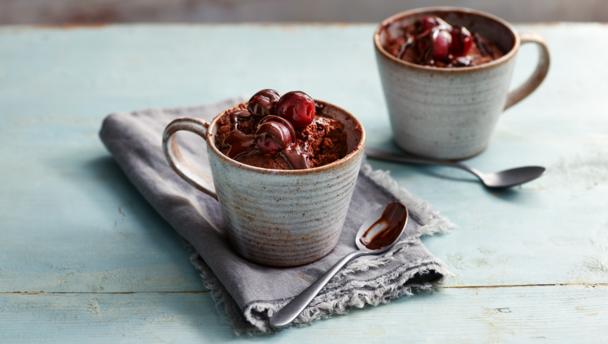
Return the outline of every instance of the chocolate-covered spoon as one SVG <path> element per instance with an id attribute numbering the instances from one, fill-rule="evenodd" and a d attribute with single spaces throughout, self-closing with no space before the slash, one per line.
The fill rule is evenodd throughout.
<path id="1" fill-rule="evenodd" d="M 269 319 L 269 324 L 276 329 L 290 324 L 305 308 L 329 281 L 340 269 L 350 261 L 358 257 L 383 253 L 390 249 L 398 240 L 406 227 L 409 216 L 407 208 L 399 202 L 391 202 L 383 209 L 380 208 L 371 215 L 369 220 L 362 224 L 357 233 L 355 239 L 357 250 L 349 254 L 336 263 L 334 266 L 311 285 L 282 308 Z"/>
<path id="2" fill-rule="evenodd" d="M 373 159 L 410 164 L 437 165 L 457 168 L 468 172 L 475 175 L 484 186 L 491 189 L 503 189 L 519 185 L 531 181 L 540 177 L 545 171 L 545 167 L 539 166 L 524 166 L 492 173 L 484 173 L 457 161 L 439 160 L 423 158 L 402 154 L 398 154 L 372 148 L 366 148 L 365 150 L 368 157 Z"/>

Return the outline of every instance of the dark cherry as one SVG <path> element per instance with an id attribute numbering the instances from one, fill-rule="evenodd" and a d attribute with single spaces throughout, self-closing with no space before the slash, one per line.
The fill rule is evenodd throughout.
<path id="1" fill-rule="evenodd" d="M 420 19 L 416 24 L 419 32 L 422 32 L 430 30 L 440 25 L 440 23 L 438 19 L 438 17 L 432 16 L 425 16 Z"/>
<path id="2" fill-rule="evenodd" d="M 424 16 L 415 23 L 416 28 L 418 33 L 423 33 L 427 31 L 442 28 L 440 29 L 445 29 L 450 30 L 452 26 L 439 17 L 435 16 Z"/>
<path id="3" fill-rule="evenodd" d="M 260 116 L 265 116 L 270 115 L 274 113 L 274 108 L 280 97 L 277 91 L 273 89 L 263 89 L 254 94 L 251 98 L 248 103 L 248 109 L 253 115 Z"/>
<path id="4" fill-rule="evenodd" d="M 279 122 L 288 128 L 293 139 L 295 140 L 296 136 L 296 133 L 294 128 L 292 124 L 286 119 L 282 117 L 274 115 L 270 115 L 263 118 L 258 124 L 258 126 L 270 121 Z"/>
<path id="5" fill-rule="evenodd" d="M 230 114 L 230 120 L 233 129 L 239 129 L 239 122 L 245 118 L 250 117 L 251 113 L 247 110 L 237 110 Z"/>
<path id="6" fill-rule="evenodd" d="M 299 91 L 293 91 L 285 94 L 280 98 L 276 106 L 276 114 L 290 121 L 295 128 L 302 129 L 312 122 L 316 113 L 314 100 L 306 93 Z"/>
<path id="7" fill-rule="evenodd" d="M 473 38 L 470 32 L 464 27 L 454 27 L 451 32 L 452 39 L 452 43 L 450 47 L 450 52 L 454 57 L 458 57 L 467 55 L 470 51 L 472 47 L 473 43 Z"/>
<path id="8" fill-rule="evenodd" d="M 434 31 L 432 37 L 432 43 L 433 41 L 432 50 L 432 55 L 434 60 L 439 61 L 446 61 L 449 56 L 450 48 L 452 41 L 452 36 L 448 30 L 440 29 Z"/>
<path id="9" fill-rule="evenodd" d="M 290 145 L 295 142 L 295 131 L 291 123 L 281 117 L 271 115 L 264 118 L 259 124 L 256 133 L 256 145 L 261 152 L 268 155 L 275 155 L 286 148 Z"/>

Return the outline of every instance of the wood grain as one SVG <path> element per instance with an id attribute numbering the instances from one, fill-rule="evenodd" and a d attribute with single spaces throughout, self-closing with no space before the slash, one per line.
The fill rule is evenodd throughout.
<path id="1" fill-rule="evenodd" d="M 460 343 L 519 343 L 523 342 L 604 343 L 608 340 L 608 334 L 597 330 L 608 325 L 608 287 L 545 287 L 458 289 L 446 289 L 434 295 L 401 300 L 395 303 L 315 323 L 311 326 L 282 332 L 270 337 L 235 337 L 228 321 L 217 314 L 208 294 L 177 293 L 95 294 L 0 295 L 0 338 L 29 343 L 70 342 L 102 343 L 117 342 L 185 343 L 249 342 L 288 343 L 302 343 L 327 342 L 328 338 L 335 344 L 356 342 L 377 343 L 397 342 Z"/>

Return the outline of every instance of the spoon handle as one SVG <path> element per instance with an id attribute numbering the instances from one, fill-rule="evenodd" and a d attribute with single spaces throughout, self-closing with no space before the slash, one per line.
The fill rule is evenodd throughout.
<path id="1" fill-rule="evenodd" d="M 328 271 L 301 293 L 298 295 L 272 316 L 269 320 L 269 324 L 274 328 L 278 328 L 283 327 L 291 323 L 306 307 L 329 281 L 340 269 L 350 261 L 355 258 L 368 254 L 368 253 L 361 251 L 356 251 L 347 255 L 339 261 Z"/>
<path id="2" fill-rule="evenodd" d="M 401 163 L 411 164 L 430 165 L 438 165 L 452 167 L 464 170 L 477 176 L 479 172 L 466 165 L 456 161 L 443 160 L 439 160 L 410 156 L 403 154 L 397 154 L 373 148 L 366 148 L 365 151 L 368 157 L 373 159 L 382 160 Z"/>
<path id="3" fill-rule="evenodd" d="M 374 148 L 366 147 L 365 152 L 369 157 L 374 159 L 405 163 L 412 164 L 433 165 L 437 164 L 438 165 L 453 166 L 458 163 L 447 160 L 438 160 L 407 155 L 404 153 L 394 153 Z"/>

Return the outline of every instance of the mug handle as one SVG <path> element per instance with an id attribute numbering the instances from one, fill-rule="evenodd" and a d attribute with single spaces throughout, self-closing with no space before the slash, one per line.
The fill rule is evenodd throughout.
<path id="1" fill-rule="evenodd" d="M 546 43 L 543 38 L 535 34 L 521 34 L 520 36 L 521 44 L 533 43 L 537 45 L 539 49 L 539 56 L 537 65 L 531 76 L 522 84 L 513 90 L 509 92 L 504 109 L 505 110 L 511 107 L 527 97 L 529 95 L 543 82 L 548 72 L 550 64 L 550 56 L 547 44 Z"/>
<path id="2" fill-rule="evenodd" d="M 184 167 L 188 164 L 181 151 L 174 136 L 178 131 L 189 131 L 201 137 L 207 143 L 207 134 L 210 123 L 206 121 L 198 119 L 197 118 L 178 118 L 169 123 L 166 127 L 163 133 L 162 143 L 164 154 L 170 166 L 177 174 L 194 187 L 217 200 L 217 196 L 210 185 L 210 181 L 204 181 L 198 177 L 193 173 Z"/>

